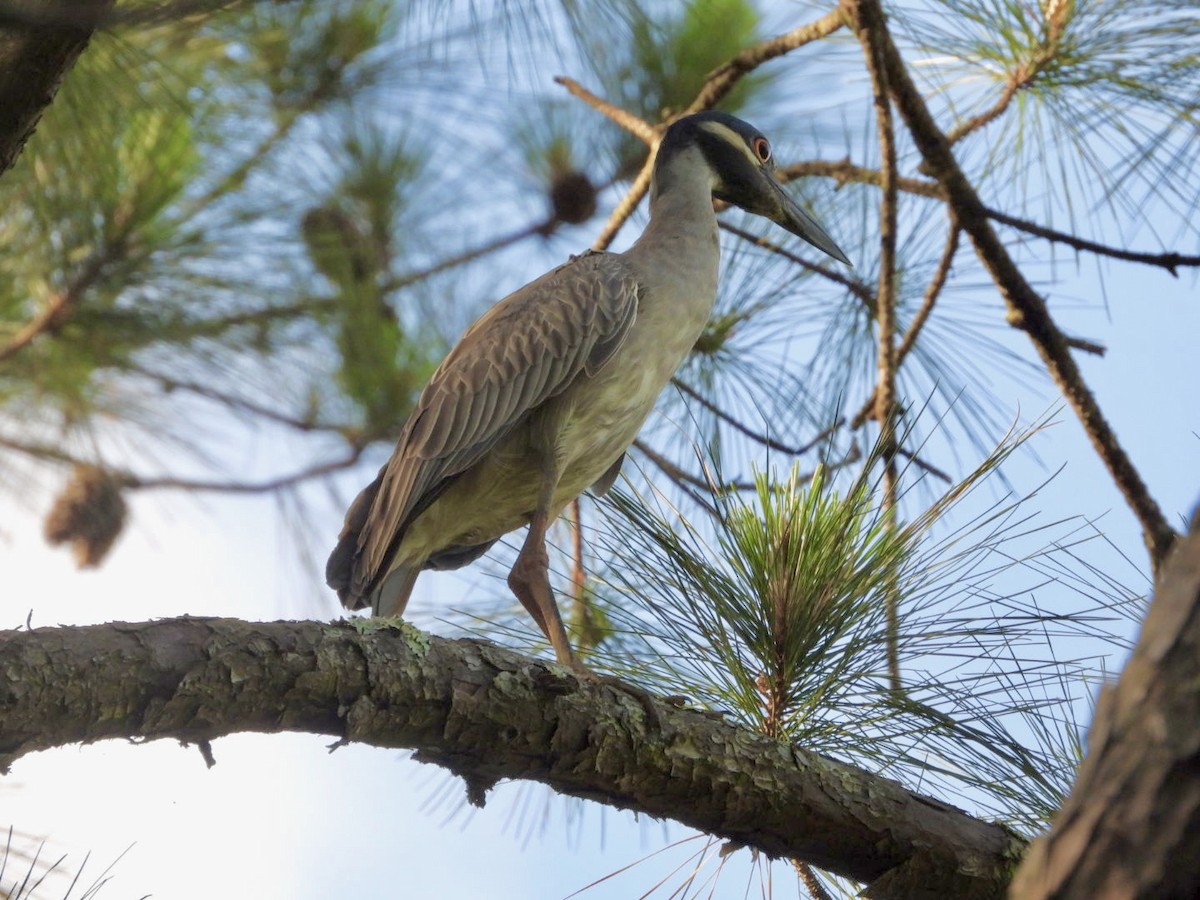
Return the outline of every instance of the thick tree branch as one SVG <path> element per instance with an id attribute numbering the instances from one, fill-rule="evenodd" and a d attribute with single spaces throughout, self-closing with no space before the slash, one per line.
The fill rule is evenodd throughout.
<path id="1" fill-rule="evenodd" d="M 6 768 L 28 752 L 71 743 L 120 738 L 208 741 L 234 732 L 309 732 L 389 748 L 414 748 L 420 760 L 440 764 L 465 777 L 478 799 L 500 778 L 542 781 L 560 792 L 672 819 L 774 855 L 789 855 L 866 883 L 918 869 L 939 897 L 1002 896 L 1007 876 L 1024 843 L 999 826 L 977 820 L 941 802 L 910 793 L 896 783 L 729 724 L 717 717 L 656 702 L 661 729 L 651 723 L 640 701 L 609 684 L 581 680 L 562 668 L 478 641 L 439 639 L 403 625 L 297 622 L 253 623 L 227 619 L 178 618 L 148 623 L 41 629 L 0 634 L 0 767 Z M 899 888 L 870 894 L 879 897 L 917 897 Z"/>
<path id="2" fill-rule="evenodd" d="M 1045 303 L 1022 274 L 988 221 L 987 210 L 958 164 L 945 134 L 937 126 L 888 32 L 879 0 L 860 0 L 859 11 L 860 23 L 874 34 L 883 56 L 892 97 L 931 173 L 942 185 L 955 217 L 974 244 L 976 252 L 996 284 L 1008 308 L 1008 321 L 1028 334 L 1053 379 L 1075 411 L 1088 437 L 1141 525 L 1153 568 L 1158 569 L 1176 537 L 1131 460 L 1124 450 L 1079 371 L 1068 341 L 1051 317 Z"/>
<path id="3" fill-rule="evenodd" d="M 1131 900 L 1193 897 L 1200 880 L 1200 705 L 1200 533 L 1179 541 L 1163 570 L 1137 645 L 1116 686 L 1103 690 L 1089 735 L 1089 750 L 1070 795 L 1048 835 L 1034 844 L 1014 883 L 1012 897 L 1027 900 L 1118 897 Z"/>
<path id="4" fill-rule="evenodd" d="M 90 39 L 94 26 L 79 19 L 78 24 L 67 26 L 60 24 L 12 25 L 0 30 L 0 175 L 11 168 L 34 129 L 44 109 L 53 99 L 64 75 L 72 66 Z M 112 0 L 60 0 L 38 6 L 41 11 L 66 15 L 83 15 L 89 22 L 109 11 L 113 5 Z"/>

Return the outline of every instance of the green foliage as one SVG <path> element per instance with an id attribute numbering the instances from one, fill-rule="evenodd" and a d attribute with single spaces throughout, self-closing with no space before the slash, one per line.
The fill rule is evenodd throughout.
<path id="1" fill-rule="evenodd" d="M 399 428 L 436 362 L 429 342 L 413 339 L 389 303 L 392 258 L 405 249 L 401 238 L 412 229 L 408 225 L 411 188 L 422 178 L 423 162 L 407 150 L 404 138 L 360 122 L 353 122 L 334 154 L 338 170 L 323 204 L 307 211 L 301 221 L 301 235 L 311 262 L 332 286 L 328 315 L 322 317 L 333 329 L 339 363 L 336 373 L 337 384 L 361 412 L 361 426 L 371 435 L 392 434 Z"/>
<path id="2" fill-rule="evenodd" d="M 634 107 L 652 122 L 669 112 L 677 112 L 690 103 L 703 85 L 707 75 L 758 39 L 758 14 L 752 5 L 744 0 L 690 0 L 675 17 L 659 21 L 646 17 L 635 22 L 631 34 L 632 59 L 622 74 Z M 754 90 L 764 84 L 759 78 L 742 80 L 723 101 L 720 108 L 733 112 L 741 108 Z"/>
<path id="3" fill-rule="evenodd" d="M 758 727 L 772 735 L 795 735 L 825 707 L 836 704 L 837 693 L 862 674 L 862 654 L 878 654 L 877 638 L 882 625 L 884 599 L 913 550 L 912 536 L 888 526 L 867 483 L 859 480 L 841 497 L 832 489 L 826 470 L 821 466 L 806 487 L 802 485 L 797 467 L 778 484 L 760 474 L 756 479 L 757 506 L 737 504 L 726 509 L 719 545 L 733 577 L 728 589 L 714 593 L 713 631 L 721 636 L 716 650 L 737 682 L 743 703 L 758 695 L 762 717 Z"/>
<path id="4" fill-rule="evenodd" d="M 1071 706 L 1087 695 L 1087 679 L 1102 677 L 1096 661 L 1113 648 L 1094 623 L 1128 621 L 1141 609 L 1138 593 L 1116 585 L 1083 584 L 1078 607 L 1045 612 L 1021 584 L 1026 574 L 1039 586 L 1048 570 L 1066 574 L 1081 556 L 1087 527 L 1065 523 L 1042 530 L 1031 525 L 1026 498 L 985 505 L 982 512 L 964 513 L 979 502 L 975 493 L 1034 432 L 1037 427 L 1008 437 L 970 475 L 914 512 L 907 524 L 891 525 L 879 502 L 878 486 L 866 474 L 837 476 L 825 466 L 805 482 L 794 467 L 783 478 L 760 475 L 750 498 L 725 490 L 706 497 L 716 510 L 715 532 L 672 511 L 662 496 L 614 495 L 620 517 L 610 521 L 604 545 L 614 560 L 600 592 L 615 630 L 597 656 L 619 671 L 634 670 L 667 693 L 682 694 L 771 735 L 890 774 L 915 788 L 955 797 L 1030 834 L 1045 824 L 1069 786 L 1079 755 L 1080 725 Z M 900 658 L 906 675 L 902 694 L 890 689 L 887 672 L 887 596 L 897 598 Z M 1095 658 L 1060 659 L 1054 649 L 1064 639 L 1095 652 Z"/>
<path id="5" fill-rule="evenodd" d="M 350 100 L 378 73 L 369 56 L 390 35 L 390 5 L 372 2 L 332 5 L 310 2 L 301 2 L 283 7 L 259 8 L 259 26 L 250 32 L 247 42 L 277 110 L 284 112 L 293 110 L 304 111 L 338 100 Z"/>

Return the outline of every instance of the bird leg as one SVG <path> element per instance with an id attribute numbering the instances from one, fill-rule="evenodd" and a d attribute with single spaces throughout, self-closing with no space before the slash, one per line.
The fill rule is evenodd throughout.
<path id="1" fill-rule="evenodd" d="M 610 685 L 634 697 L 642 706 L 650 723 L 661 732 L 665 729 L 654 696 L 644 689 L 624 682 L 615 676 L 595 673 L 586 668 L 577 658 L 571 646 L 549 582 L 549 561 L 545 543 L 545 536 L 549 523 L 549 511 L 558 477 L 554 456 L 551 452 L 544 459 L 537 506 L 531 519 L 526 540 L 507 579 L 510 588 L 550 642 L 555 652 L 557 662 L 572 669 L 577 675 L 591 682 Z"/>
<path id="2" fill-rule="evenodd" d="M 572 650 L 549 580 L 549 561 L 545 543 L 545 537 L 549 522 L 549 509 L 557 482 L 557 475 L 552 466 L 548 466 L 549 471 L 543 471 L 537 506 L 530 523 L 526 540 L 508 577 L 510 588 L 550 642 L 555 652 L 557 662 L 579 672 L 585 671 Z"/>

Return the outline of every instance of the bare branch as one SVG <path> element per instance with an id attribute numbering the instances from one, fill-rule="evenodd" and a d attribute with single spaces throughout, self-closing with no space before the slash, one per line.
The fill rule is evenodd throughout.
<path id="1" fill-rule="evenodd" d="M 651 151 L 638 174 L 624 196 L 614 209 L 601 232 L 591 246 L 591 250 L 600 251 L 607 249 L 618 232 L 635 210 L 650 188 L 655 160 L 655 147 Z"/>
<path id="2" fill-rule="evenodd" d="M 711 494 L 716 488 L 708 479 L 689 473 L 656 451 L 638 438 L 632 445 L 637 449 L 667 477 L 681 489 L 699 506 L 714 517 L 718 515 L 717 509 L 704 497 L 694 489 L 698 488 Z"/>
<path id="3" fill-rule="evenodd" d="M 877 35 L 864 25 L 861 12 L 855 0 L 842 0 L 842 8 L 861 43 L 871 84 L 881 162 L 881 177 L 879 277 L 875 310 L 878 343 L 874 417 L 880 428 L 879 443 L 883 474 L 882 510 L 888 530 L 896 530 L 898 513 L 899 472 L 896 462 L 897 447 L 896 432 L 896 377 L 898 365 L 896 342 L 896 248 L 898 237 L 898 184 L 896 144 L 886 68 Z M 892 578 L 885 593 L 887 628 L 886 657 L 891 691 L 898 696 L 903 690 L 899 656 L 899 611 L 900 593 L 898 583 Z"/>
<path id="4" fill-rule="evenodd" d="M 922 302 L 904 334 L 896 355 L 896 365 L 900 366 L 914 346 L 919 335 L 930 315 L 945 284 L 952 266 L 959 244 L 960 230 L 954 220 L 951 212 L 951 222 L 943 252 L 932 278 L 924 293 Z"/>
<path id="5" fill-rule="evenodd" d="M 983 207 L 987 217 L 1006 225 L 1053 242 L 1065 244 L 1077 250 L 1102 256 L 1164 268 L 1175 276 L 1178 268 L 1200 266 L 1200 256 L 1181 254 L 1176 252 L 1156 253 L 1129 250 L 1106 245 L 1041 225 L 989 207 Z M 850 182 L 880 186 L 882 173 L 878 170 L 855 165 L 848 158 L 838 161 L 815 160 L 797 162 L 778 168 L 777 174 L 783 182 L 811 176 L 833 178 L 840 187 Z M 904 192 L 933 199 L 946 200 L 946 193 L 938 182 L 900 176 L 897 180 L 898 188 Z"/>
<path id="6" fill-rule="evenodd" d="M 41 311 L 22 327 L 17 332 L 0 350 L 0 362 L 6 361 L 24 349 L 40 336 L 59 331 L 82 296 L 95 282 L 114 257 L 113 248 L 109 248 L 93 255 L 65 289 L 55 294 Z"/>
<path id="7" fill-rule="evenodd" d="M 824 440 L 833 429 L 828 429 L 806 444 L 796 447 L 785 444 L 752 429 L 745 425 L 728 413 L 721 409 L 717 405 L 677 377 L 673 377 L 670 383 L 683 393 L 703 406 L 720 419 L 748 438 L 768 448 L 790 455 L 801 455 L 808 452 Z"/>
<path id="8" fill-rule="evenodd" d="M 873 311 L 875 306 L 876 298 L 870 287 L 827 266 L 810 261 L 767 239 L 722 220 L 717 223 L 721 229 L 739 237 L 780 256 L 845 288 Z"/>
<path id="9" fill-rule="evenodd" d="M 345 457 L 307 467 L 290 474 L 260 481 L 210 480 L 180 478 L 169 476 L 144 476 L 79 457 L 57 446 L 18 440 L 0 435 L 0 447 L 44 461 L 50 461 L 73 466 L 100 466 L 125 490 L 150 490 L 165 489 L 204 492 L 241 494 L 269 493 L 280 490 L 348 468 L 356 464 L 365 448 L 353 445 Z"/>
<path id="10" fill-rule="evenodd" d="M 790 181 L 801 177 L 816 176 L 828 177 L 834 179 L 840 187 L 848 183 L 858 183 L 882 186 L 882 173 L 878 170 L 871 169 L 853 164 L 847 158 L 840 161 L 827 161 L 821 160 L 796 162 L 779 168 L 777 174 L 781 181 Z M 896 182 L 899 190 L 921 196 L 944 200 L 946 195 L 937 182 L 905 177 L 897 177 Z"/>
<path id="11" fill-rule="evenodd" d="M 381 288 L 385 293 L 403 288 L 437 274 L 471 262 L 525 239 L 541 234 L 545 234 L 554 222 L 553 217 L 523 227 L 509 233 L 491 239 L 476 247 L 464 251 L 425 268 L 391 278 L 384 283 Z"/>
<path id="12" fill-rule="evenodd" d="M 997 210 L 985 207 L 984 212 L 990 218 L 1001 223 L 1056 243 L 1062 243 L 1080 251 L 1089 252 L 1097 255 L 1164 268 L 1174 276 L 1178 276 L 1177 268 L 1200 266 L 1200 256 L 1183 255 L 1175 252 L 1161 253 L 1149 253 L 1108 246 L 1018 218 Z"/>
<path id="13" fill-rule="evenodd" d="M 1050 374 L 1076 412 L 1088 436 L 1141 525 L 1153 568 L 1158 569 L 1176 536 L 1120 443 L 1078 369 L 1066 339 L 1051 317 L 1045 303 L 1021 273 L 988 221 L 987 211 L 955 159 L 949 142 L 936 124 L 888 32 L 879 0 L 859 0 L 859 13 L 863 26 L 870 30 L 886 62 L 889 89 L 932 175 L 941 183 L 959 224 L 972 239 L 976 252 L 997 285 L 1008 308 L 1008 322 L 1028 333 Z"/>
<path id="14" fill-rule="evenodd" d="M 556 76 L 553 81 L 567 89 L 569 93 L 577 97 L 650 146 L 654 146 L 660 136 L 659 129 L 637 116 L 594 94 L 574 79 L 564 76 Z"/>
<path id="15" fill-rule="evenodd" d="M 745 49 L 709 75 L 702 90 L 687 108 L 684 115 L 712 108 L 729 93 L 742 77 L 764 63 L 836 32 L 845 24 L 841 11 L 835 8 L 821 18 L 788 32 Z"/>

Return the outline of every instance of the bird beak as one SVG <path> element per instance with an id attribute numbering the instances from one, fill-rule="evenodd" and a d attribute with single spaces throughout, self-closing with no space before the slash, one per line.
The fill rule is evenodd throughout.
<path id="1" fill-rule="evenodd" d="M 852 263 L 820 225 L 809 215 L 801 209 L 775 178 L 773 173 L 765 169 L 758 169 L 763 183 L 760 192 L 764 207 L 755 211 L 760 213 L 840 262 L 852 267 Z"/>

